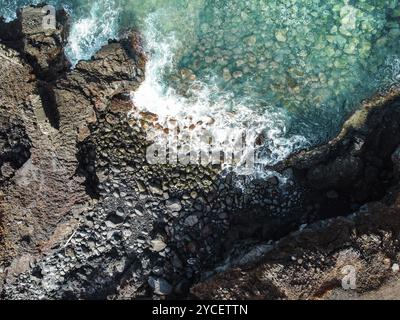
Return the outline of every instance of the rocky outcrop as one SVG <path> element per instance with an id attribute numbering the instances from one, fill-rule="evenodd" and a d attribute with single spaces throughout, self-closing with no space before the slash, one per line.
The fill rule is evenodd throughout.
<path id="1" fill-rule="evenodd" d="M 27 7 L 22 10 L 17 11 L 17 19 L 9 23 L 0 21 L 0 38 L 5 45 L 21 53 L 33 69 L 35 76 L 42 80 L 49 80 L 59 76 L 68 70 L 71 65 L 64 55 L 64 45 L 66 44 L 69 28 L 69 24 L 68 17 L 65 11 L 61 10 L 56 13 L 55 28 L 50 27 L 46 29 L 42 28 L 48 13 L 47 7 L 42 5 L 35 7 Z"/>
<path id="2" fill-rule="evenodd" d="M 308 193 L 304 198 L 304 205 L 308 210 L 309 224 L 301 225 L 300 229 L 276 241 L 258 245 L 248 250 L 243 250 L 216 270 L 229 270 L 193 287 L 192 292 L 195 297 L 203 299 L 335 299 L 392 298 L 398 282 L 398 266 L 400 255 L 398 242 L 400 218 L 398 173 L 399 161 L 398 154 L 400 139 L 400 88 L 394 87 L 388 92 L 365 102 L 344 125 L 340 134 L 334 139 L 326 144 L 308 151 L 303 151 L 291 157 L 275 169 L 282 170 L 289 168 L 293 171 L 293 181 Z M 355 287 L 343 290 L 342 281 L 349 272 L 354 269 Z M 392 286 L 388 289 L 379 289 L 385 282 Z"/>
<path id="3" fill-rule="evenodd" d="M 149 164 L 146 160 L 146 149 L 152 142 L 145 129 L 153 126 L 156 115 L 144 114 L 133 105 L 129 95 L 143 82 L 146 57 L 142 50 L 140 36 L 133 31 L 121 36 L 121 41 L 110 41 L 91 60 L 79 62 L 72 70 L 62 48 L 68 36 L 68 18 L 64 11 L 57 12 L 56 30 L 42 30 L 43 6 L 23 8 L 14 22 L 0 24 L 0 67 L 3 74 L 0 84 L 0 295 L 7 299 L 113 298 L 131 298 L 161 296 L 187 297 L 191 286 L 193 295 L 202 298 L 308 298 L 329 297 L 337 286 L 337 271 L 351 259 L 362 272 L 360 291 L 376 288 L 387 278 L 389 267 L 397 258 L 397 197 L 399 132 L 398 89 L 365 104 L 345 125 L 341 134 L 326 145 L 295 155 L 274 169 L 289 181 L 283 185 L 276 177 L 249 181 L 232 173 L 223 174 L 219 168 L 176 164 Z M 393 192 L 384 201 L 365 206 L 368 202 L 381 200 L 389 191 Z M 238 187 L 238 182 L 247 183 L 244 190 Z M 372 282 L 371 271 L 378 276 Z"/>
<path id="4" fill-rule="evenodd" d="M 309 225 L 271 244 L 263 252 L 261 263 L 259 256 L 257 261 L 245 259 L 249 252 L 232 261 L 229 266 L 231 270 L 222 273 L 207 281 L 192 288 L 192 292 L 197 298 L 206 299 L 357 299 L 368 298 L 368 293 L 377 290 L 372 297 L 382 299 L 388 298 L 379 292 L 379 288 L 386 283 L 397 284 L 398 278 L 399 246 L 398 242 L 399 226 L 399 196 L 398 189 L 394 189 L 391 194 L 381 202 L 370 203 L 349 217 L 333 218 Z M 342 282 L 354 267 L 355 287 L 347 290 L 343 289 Z"/>
<path id="5" fill-rule="evenodd" d="M 139 57 L 135 34 L 129 34 L 123 42 L 110 44 L 101 50 L 92 61 L 80 63 L 74 71 L 68 71 L 69 63 L 65 57 L 63 49 L 68 26 L 65 12 L 58 12 L 58 20 L 57 29 L 50 31 L 40 31 L 43 14 L 41 7 L 28 7 L 18 13 L 18 21 L 3 25 L 0 52 L 1 65 L 3 76 L 0 86 L 1 95 L 0 108 L 1 120 L 5 124 L 1 129 L 1 201 L 0 205 L 1 237 L 1 277 L 11 283 L 15 276 L 30 269 L 36 259 L 40 259 L 58 242 L 69 236 L 79 222 L 79 215 L 90 207 L 92 202 L 90 195 L 86 192 L 84 182 L 86 178 L 78 169 L 82 167 L 82 158 L 76 156 L 81 152 L 80 143 L 84 140 L 88 124 L 96 122 L 95 109 L 101 107 L 116 95 L 136 88 L 141 78 L 136 78 L 134 70 L 140 69 L 136 63 L 142 63 Z M 16 25 L 20 27 L 15 34 L 11 31 Z"/>

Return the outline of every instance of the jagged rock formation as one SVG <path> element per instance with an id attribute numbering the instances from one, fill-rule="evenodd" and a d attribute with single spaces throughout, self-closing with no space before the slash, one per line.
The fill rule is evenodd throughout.
<path id="1" fill-rule="evenodd" d="M 198 166 L 148 165 L 145 158 L 146 147 L 150 144 L 135 113 L 129 114 L 134 109 L 127 94 L 138 86 L 143 79 L 145 60 L 140 48 L 140 38 L 134 34 L 127 40 L 111 43 L 98 52 L 91 61 L 82 61 L 71 71 L 50 73 L 43 77 L 43 72 L 34 61 L 51 61 L 49 57 L 34 57 L 25 52 L 24 44 L 30 33 L 22 33 L 13 45 L 20 50 L 21 58 L 16 62 L 25 64 L 24 71 L 33 83 L 21 99 L 36 112 L 25 116 L 16 108 L 17 117 L 31 120 L 34 133 L 28 135 L 30 143 L 36 146 L 28 148 L 32 155 L 2 189 L 7 198 L 2 204 L 3 227 L 6 234 L 2 239 L 5 244 L 16 246 L 14 255 L 7 251 L 8 255 L 3 261 L 5 283 L 3 287 L 3 296 L 12 298 L 35 297 L 76 297 L 97 298 L 112 295 L 131 297 L 152 292 L 151 285 L 170 282 L 163 293 L 185 295 L 190 284 L 201 276 L 202 270 L 210 268 L 223 257 L 236 235 L 228 235 L 230 225 L 243 208 L 261 221 L 265 215 L 263 208 L 267 205 L 272 209 L 266 215 L 274 216 L 282 208 L 276 198 L 272 205 L 271 196 L 284 198 L 276 182 L 256 182 L 257 194 L 242 194 L 231 177 L 221 178 L 215 170 Z M 32 9 L 28 9 L 29 15 L 24 10 L 18 15 L 22 25 L 32 25 L 23 21 L 32 18 Z M 61 24 L 50 36 L 58 37 L 65 26 Z M 14 218 L 23 222 L 21 227 L 11 227 Z M 41 172 L 30 163 L 34 161 L 44 167 Z M 39 181 L 31 184 L 26 172 Z M 16 23 L 3 26 L 4 33 Z M 30 215 L 25 220 L 22 216 L 27 210 Z M 15 214 L 15 208 L 21 208 L 21 213 Z M 25 189 L 17 189 L 18 184 L 23 184 Z M 31 99 L 26 103 L 24 97 L 30 95 Z M 16 101 L 11 104 L 17 106 L 23 102 Z M 35 12 L 41 16 L 40 6 Z M 64 41 L 53 42 L 59 46 Z M 45 54 L 49 50 L 37 50 Z M 14 92 L 9 90 L 6 96 Z"/>
<path id="2" fill-rule="evenodd" d="M 0 81 L 0 288 L 1 298 L 131 298 L 157 296 L 186 297 L 191 285 L 228 268 L 246 265 L 250 268 L 226 273 L 193 288 L 192 293 L 198 297 L 314 298 L 324 296 L 337 285 L 336 271 L 349 259 L 367 271 L 361 290 L 378 287 L 387 276 L 388 266 L 397 259 L 397 234 L 396 205 L 392 203 L 363 206 L 367 202 L 381 199 L 398 182 L 399 155 L 395 151 L 400 141 L 399 129 L 398 90 L 365 104 L 346 124 L 342 133 L 326 145 L 294 156 L 275 168 L 290 180 L 282 186 L 276 178 L 247 182 L 246 191 L 237 188 L 238 177 L 233 174 L 222 175 L 218 168 L 176 165 L 149 165 L 146 160 L 146 149 L 151 143 L 146 134 L 146 127 L 153 125 L 154 116 L 144 117 L 132 104 L 128 94 L 143 82 L 146 57 L 142 50 L 140 36 L 133 32 L 121 36 L 121 41 L 111 41 L 89 61 L 80 61 L 73 70 L 64 55 L 63 47 L 68 37 L 68 17 L 61 11 L 57 13 L 57 29 L 41 31 L 42 6 L 24 8 L 13 23 L 0 23 L 0 67 L 3 77 Z M 334 218 L 330 221 L 313 223 L 326 218 L 350 214 L 361 209 L 353 218 Z M 312 225 L 295 234 L 287 235 L 305 224 Z M 369 267 L 379 276 L 371 282 Z M 260 264 L 261 257 L 268 262 Z"/>
<path id="3" fill-rule="evenodd" d="M 74 71 L 66 73 L 69 64 L 64 55 L 63 50 L 67 25 L 64 12 L 57 13 L 61 18 L 56 30 L 40 32 L 43 14 L 40 7 L 29 7 L 19 12 L 17 22 L 2 25 L 2 34 L 10 35 L 1 40 L 10 45 L 20 52 L 2 45 L 0 49 L 3 78 L 1 85 L 1 112 L 2 122 L 7 124 L 2 129 L 1 172 L 1 195 L 0 214 L 2 230 L 1 242 L 2 246 L 2 277 L 7 274 L 7 282 L 12 282 L 14 275 L 30 269 L 34 261 L 60 241 L 64 241 L 77 224 L 81 213 L 89 208 L 92 201 L 85 189 L 84 182 L 86 178 L 79 171 L 83 159 L 76 156 L 81 152 L 80 142 L 85 138 L 87 127 L 91 122 L 96 121 L 95 108 L 102 108 L 113 96 L 136 88 L 141 78 L 133 71 L 140 68 L 135 63 L 142 63 L 138 51 L 134 52 L 136 35 L 132 34 L 120 43 L 111 43 L 97 54 L 92 61 L 80 63 Z M 15 24 L 21 27 L 14 33 Z"/>
<path id="4" fill-rule="evenodd" d="M 302 225 L 300 229 L 273 243 L 256 247 L 247 253 L 228 262 L 222 269 L 232 269 L 194 287 L 191 292 L 197 297 L 204 299 L 293 299 L 398 298 L 398 264 L 400 256 L 399 237 L 400 232 L 399 181 L 400 103 L 400 89 L 395 87 L 388 92 L 364 103 L 360 108 L 344 125 L 340 134 L 327 144 L 311 150 L 300 152 L 278 166 L 280 170 L 289 167 L 293 170 L 295 183 L 302 186 L 309 193 L 306 202 L 310 216 L 323 220 L 307 225 Z M 356 290 L 342 291 L 342 280 L 346 274 L 346 266 L 352 266 L 356 272 Z M 388 281 L 393 287 L 379 291 L 380 286 Z M 345 214 L 347 217 L 334 217 Z"/>
<path id="5" fill-rule="evenodd" d="M 397 186 L 382 202 L 370 203 L 349 217 L 334 218 L 309 225 L 264 248 L 257 248 L 262 255 L 257 262 L 247 260 L 245 255 L 231 263 L 232 270 L 220 274 L 210 280 L 195 286 L 192 290 L 193 295 L 202 299 L 344 299 L 374 298 L 378 299 L 393 298 L 398 299 L 399 292 L 398 287 L 399 235 L 399 191 Z M 342 281 L 349 270 L 347 266 L 354 267 L 356 278 L 356 290 L 342 290 Z M 395 286 L 394 296 L 392 291 L 380 290 L 382 284 Z"/>

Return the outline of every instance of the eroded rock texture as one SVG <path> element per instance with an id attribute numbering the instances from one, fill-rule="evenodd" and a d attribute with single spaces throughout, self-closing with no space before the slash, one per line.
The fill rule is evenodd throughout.
<path id="1" fill-rule="evenodd" d="M 387 299 L 399 298 L 398 263 L 400 258 L 399 235 L 400 208 L 399 203 L 399 176 L 400 108 L 400 91 L 396 86 L 388 92 L 364 103 L 360 108 L 344 125 L 341 133 L 327 144 L 309 151 L 302 151 L 277 167 L 281 170 L 288 167 L 293 170 L 295 183 L 303 188 L 306 209 L 309 213 L 309 221 L 321 220 L 322 221 L 302 225 L 298 231 L 293 232 L 277 241 L 258 245 L 221 266 L 220 270 L 230 270 L 220 273 L 212 279 L 192 287 L 192 292 L 195 297 L 203 299 Z M 353 290 L 343 290 L 343 281 L 349 272 L 354 272 L 356 281 Z"/>
<path id="2" fill-rule="evenodd" d="M 17 279 L 19 274 L 31 270 L 41 279 L 40 267 L 31 267 L 54 247 L 67 240 L 79 223 L 80 215 L 92 206 L 91 194 L 86 190 L 85 181 L 91 171 L 83 164 L 91 152 L 83 149 L 82 142 L 90 134 L 88 125 L 96 121 L 96 110 L 103 108 L 115 95 L 135 89 L 142 78 L 134 71 L 141 69 L 136 65 L 141 63 L 143 58 L 136 50 L 136 34 L 127 35 L 126 40 L 106 46 L 89 62 L 81 62 L 74 71 L 67 71 L 69 64 L 64 55 L 63 48 L 67 31 L 67 20 L 64 12 L 58 12 L 59 22 L 56 30 L 43 32 L 41 28 L 43 13 L 41 7 L 29 7 L 19 12 L 17 22 L 2 25 L 2 43 L 0 50 L 2 78 L 1 85 L 1 117 L 3 125 L 1 131 L 1 196 L 0 211 L 2 236 L 1 237 L 1 276 L 6 278 L 6 284 L 12 285 Z M 26 292 L 24 297 L 39 297 L 32 293 Z M 21 26 L 17 33 L 12 32 L 16 25 Z"/>
<path id="3" fill-rule="evenodd" d="M 201 298 L 305 298 L 334 297 L 335 289 L 340 287 L 340 267 L 353 262 L 361 273 L 359 290 L 366 291 L 379 287 L 389 276 L 398 254 L 397 184 L 400 173 L 399 153 L 396 149 L 400 141 L 399 129 L 398 88 L 365 104 L 345 125 L 341 134 L 327 145 L 295 155 L 275 168 L 289 181 L 284 185 L 276 178 L 248 181 L 233 174 L 222 175 L 218 168 L 176 165 L 149 165 L 146 160 L 146 149 L 150 144 L 145 128 L 156 125 L 156 116 L 142 113 L 133 106 L 129 96 L 143 81 L 146 57 L 142 50 L 140 36 L 133 32 L 122 35 L 120 41 L 110 41 L 90 61 L 81 61 L 72 70 L 62 50 L 68 35 L 68 16 L 62 11 L 57 13 L 57 30 L 40 30 L 43 13 L 42 6 L 24 8 L 13 23 L 0 23 L 0 200 L 0 290 L 2 298 L 13 299 L 107 298 L 170 297 L 187 297 L 192 286 L 191 294 Z M 238 188 L 238 181 L 247 184 L 245 189 Z M 386 200 L 369 205 L 365 203 L 382 199 Z M 347 218 L 338 217 L 358 212 Z"/>

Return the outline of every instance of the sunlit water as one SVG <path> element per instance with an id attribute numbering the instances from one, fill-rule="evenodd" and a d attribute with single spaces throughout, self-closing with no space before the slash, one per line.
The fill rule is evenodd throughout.
<path id="1" fill-rule="evenodd" d="M 189 115 L 194 121 L 208 115 L 215 120 L 210 131 L 218 136 L 227 128 L 243 129 L 254 140 L 263 132 L 263 144 L 257 151 L 264 164 L 272 164 L 287 157 L 294 150 L 322 142 L 336 134 L 344 120 L 361 101 L 399 80 L 400 5 L 398 0 L 281 0 L 249 0 L 245 1 L 209 0 L 105 0 L 92 1 L 76 0 L 54 1 L 48 0 L 52 4 L 65 7 L 74 18 L 67 53 L 73 64 L 82 59 L 87 59 L 110 38 L 117 38 L 122 30 L 132 27 L 139 29 L 143 34 L 150 57 L 146 72 L 146 80 L 132 98 L 138 108 L 159 114 L 161 119 L 175 118 L 186 119 Z M 11 20 L 16 8 L 22 5 L 43 2 L 39 0 L 0 0 L 0 14 Z"/>

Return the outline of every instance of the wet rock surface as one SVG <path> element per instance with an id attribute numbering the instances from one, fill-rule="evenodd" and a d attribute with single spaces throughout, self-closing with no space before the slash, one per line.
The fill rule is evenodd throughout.
<path id="1" fill-rule="evenodd" d="M 232 254 L 228 260 L 217 268 L 217 275 L 206 281 L 193 287 L 192 291 L 193 297 L 206 299 L 393 299 L 397 293 L 399 248 L 398 243 L 399 230 L 398 225 L 399 217 L 398 151 L 400 123 L 399 104 L 399 88 L 395 87 L 388 92 L 364 103 L 360 108 L 344 125 L 340 134 L 327 144 L 309 151 L 300 152 L 277 166 L 276 170 L 285 170 L 288 166 L 293 172 L 293 181 L 308 194 L 304 203 L 308 214 L 309 222 L 304 224 L 296 231 L 292 232 L 276 241 L 251 246 L 247 249 L 241 248 L 238 254 Z M 344 290 L 342 282 L 349 270 L 354 270 L 356 277 L 356 286 L 351 290 Z M 312 223 L 313 219 L 322 221 Z"/>
<path id="2" fill-rule="evenodd" d="M 146 162 L 146 149 L 152 142 L 147 138 L 145 120 L 151 126 L 152 119 L 138 118 L 129 96 L 143 82 L 146 57 L 142 50 L 140 36 L 133 31 L 121 36 L 121 41 L 111 41 L 90 60 L 80 62 L 72 70 L 62 51 L 68 33 L 68 20 L 65 13 L 59 12 L 58 28 L 49 33 L 34 32 L 30 29 L 43 14 L 40 7 L 22 9 L 15 22 L 0 25 L 0 58 L 3 77 L 0 81 L 0 290 L 2 298 L 13 299 L 103 298 L 130 299 L 142 297 L 187 297 L 191 286 L 219 273 L 214 279 L 196 286 L 190 291 L 197 297 L 239 298 L 260 297 L 269 298 L 322 297 L 333 287 L 331 281 L 314 280 L 323 278 L 349 257 L 361 265 L 378 270 L 380 261 L 397 261 L 396 202 L 380 203 L 365 207 L 365 203 L 381 199 L 389 189 L 395 196 L 398 171 L 396 148 L 400 142 L 398 101 L 399 93 L 397 89 L 364 105 L 346 124 L 338 137 L 324 146 L 297 154 L 275 168 L 287 181 L 273 177 L 249 181 L 232 173 L 222 174 L 219 168 L 175 164 L 151 165 Z M 379 271 L 379 277 L 371 286 L 367 277 L 363 290 L 379 287 L 387 274 Z M 316 222 L 322 219 L 357 212 L 356 216 Z M 223 272 L 228 269 L 250 264 L 252 268 Z M 12 39 L 10 29 L 22 26 Z M 294 278 L 299 285 L 289 291 Z M 232 289 L 239 283 L 240 290 Z"/>

